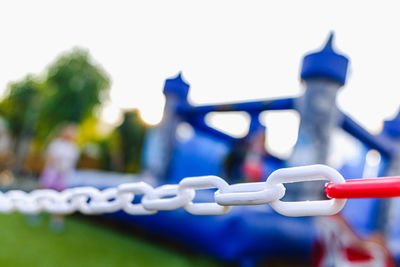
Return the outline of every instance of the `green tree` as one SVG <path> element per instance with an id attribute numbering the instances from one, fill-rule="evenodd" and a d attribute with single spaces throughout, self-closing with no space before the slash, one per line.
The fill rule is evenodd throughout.
<path id="1" fill-rule="evenodd" d="M 40 112 L 40 106 L 42 99 L 42 94 L 41 85 L 31 76 L 27 76 L 20 81 L 10 84 L 6 92 L 6 97 L 0 102 L 0 113 L 7 119 L 11 132 L 16 139 L 15 154 L 15 158 L 13 168 L 14 172 L 19 172 L 23 163 L 30 146 L 30 144 L 36 128 L 37 122 Z"/>
<path id="2" fill-rule="evenodd" d="M 124 115 L 124 119 L 121 125 L 117 128 L 121 141 L 121 148 L 123 163 L 124 161 L 125 171 L 130 172 L 140 172 L 141 155 L 145 136 L 147 131 L 147 127 L 144 123 L 139 114 L 138 109 L 130 112 L 126 112 Z"/>
<path id="3" fill-rule="evenodd" d="M 13 136 L 17 139 L 16 148 L 16 157 L 14 169 L 18 173 L 31 146 L 32 137 L 35 140 L 36 148 L 42 148 L 44 143 L 51 132 L 58 128 L 62 124 L 70 122 L 79 124 L 84 121 L 94 117 L 96 107 L 101 103 L 110 84 L 110 80 L 101 67 L 94 63 L 86 50 L 76 48 L 62 55 L 53 63 L 46 70 L 43 81 L 39 82 L 32 76 L 28 76 L 20 81 L 10 84 L 3 99 L 0 103 L 0 114 L 8 121 Z"/>
<path id="4" fill-rule="evenodd" d="M 124 112 L 124 118 L 122 124 L 119 126 L 112 132 L 107 141 L 102 144 L 103 156 L 106 161 L 103 160 L 103 166 L 108 165 L 109 169 L 116 171 L 132 172 L 136 173 L 140 171 L 141 163 L 141 156 L 145 137 L 147 130 L 147 126 L 140 117 L 139 112 L 136 110 Z M 105 164 L 107 160 L 109 164 Z"/>
<path id="5" fill-rule="evenodd" d="M 44 139 L 48 134 L 50 129 L 54 128 L 61 123 L 68 122 L 72 122 L 79 123 L 88 118 L 94 115 L 94 110 L 101 102 L 110 85 L 110 81 L 107 75 L 100 66 L 96 65 L 89 56 L 88 52 L 77 48 L 59 57 L 55 62 L 48 67 L 46 78 L 44 84 L 44 97 L 42 109 L 39 122 L 40 126 L 39 138 Z"/>
<path id="6" fill-rule="evenodd" d="M 0 114 L 5 117 L 12 133 L 14 137 L 19 137 L 23 134 L 32 134 L 35 129 L 35 125 L 40 111 L 41 95 L 42 92 L 40 84 L 31 76 L 27 76 L 20 81 L 9 84 L 4 97 L 0 104 Z"/>

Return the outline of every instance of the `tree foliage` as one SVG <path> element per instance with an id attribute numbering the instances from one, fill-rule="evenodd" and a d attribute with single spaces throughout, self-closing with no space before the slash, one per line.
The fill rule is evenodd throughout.
<path id="1" fill-rule="evenodd" d="M 53 128 L 64 122 L 72 122 L 79 123 L 88 118 L 94 115 L 95 108 L 101 103 L 102 99 L 110 84 L 109 78 L 101 68 L 91 62 L 88 52 L 80 49 L 75 49 L 58 58 L 55 62 L 48 67 L 47 75 L 44 84 L 44 89 L 43 102 L 40 119 L 39 118 L 40 129 L 48 129 Z M 46 131 L 42 131 L 40 135 L 46 135 Z"/>
<path id="2" fill-rule="evenodd" d="M 120 150 L 121 150 L 124 167 L 125 171 L 132 172 L 138 172 L 140 169 L 141 157 L 141 153 L 147 128 L 141 119 L 137 110 L 129 112 L 124 113 L 124 120 L 120 126 L 116 130 L 119 136 L 121 144 Z"/>
<path id="3" fill-rule="evenodd" d="M 9 84 L 4 99 L 0 103 L 0 113 L 7 119 L 11 132 L 14 136 L 19 137 L 23 131 L 29 133 L 33 133 L 35 126 L 34 119 L 35 121 L 40 108 L 41 96 L 42 92 L 40 83 L 39 83 L 31 76 L 27 76 L 20 81 Z"/>
<path id="4" fill-rule="evenodd" d="M 147 130 L 147 126 L 140 117 L 138 110 L 124 112 L 124 118 L 122 124 L 113 131 L 107 140 L 101 144 L 103 152 L 103 160 L 102 164 L 107 170 L 130 172 L 136 173 L 140 171 L 141 165 L 141 155 L 145 137 Z"/>
<path id="5" fill-rule="evenodd" d="M 97 106 L 99 106 L 106 96 L 110 83 L 108 76 L 102 69 L 92 61 L 87 51 L 80 49 L 74 49 L 62 55 L 49 65 L 40 81 L 32 76 L 28 76 L 17 82 L 10 84 L 6 93 L 0 103 L 0 115 L 8 121 L 13 135 L 17 138 L 22 137 L 30 142 L 33 140 L 36 148 L 41 149 L 53 132 L 65 123 L 74 123 L 79 124 L 82 132 L 79 141 L 82 146 L 85 142 L 97 143 L 101 149 L 104 169 L 119 171 L 136 172 L 140 170 L 141 154 L 147 127 L 141 119 L 137 110 L 124 113 L 124 121 L 107 138 L 102 138 L 96 133 L 98 120 L 95 115 Z M 28 152 L 20 149 L 15 149 L 23 154 Z"/>

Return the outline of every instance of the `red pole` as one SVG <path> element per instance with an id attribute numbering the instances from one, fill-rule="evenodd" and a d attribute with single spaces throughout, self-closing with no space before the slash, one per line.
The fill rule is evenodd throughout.
<path id="1" fill-rule="evenodd" d="M 400 177 L 385 177 L 383 178 L 365 179 L 361 179 L 347 180 L 346 183 L 341 184 L 327 183 L 325 186 L 325 191 L 326 195 L 330 198 L 383 198 L 400 197 Z"/>

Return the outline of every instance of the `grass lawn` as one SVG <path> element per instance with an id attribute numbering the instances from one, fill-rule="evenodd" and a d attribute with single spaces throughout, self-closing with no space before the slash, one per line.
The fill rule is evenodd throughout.
<path id="1" fill-rule="evenodd" d="M 42 215 L 39 226 L 28 226 L 25 215 L 13 214 L 0 215 L 0 266 L 71 266 L 75 267 L 82 266 L 88 267 L 93 266 L 99 267 L 104 266 L 110 267 L 117 266 L 217 266 L 216 262 L 205 257 L 187 255 L 168 250 L 156 244 L 129 236 L 123 234 L 74 217 L 67 217 L 65 232 L 57 234 L 52 232 L 49 228 L 49 215 Z"/>

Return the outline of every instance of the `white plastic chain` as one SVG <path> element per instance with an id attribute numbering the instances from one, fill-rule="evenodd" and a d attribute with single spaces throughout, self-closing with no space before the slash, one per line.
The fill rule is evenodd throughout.
<path id="1" fill-rule="evenodd" d="M 284 202 L 279 200 L 285 196 L 286 189 L 284 183 L 321 180 L 328 180 L 334 183 L 345 183 L 344 178 L 336 170 L 324 165 L 312 165 L 308 166 L 279 169 L 272 173 L 266 182 L 246 183 L 230 185 L 223 179 L 216 176 L 207 176 L 184 178 L 176 185 L 165 185 L 155 188 L 143 182 L 122 184 L 115 188 L 109 188 L 101 191 L 93 187 L 84 187 L 70 188 L 60 192 L 48 189 L 35 190 L 29 193 L 17 190 L 0 193 L 0 213 L 6 213 L 16 211 L 27 214 L 37 214 L 43 211 L 56 214 L 70 214 L 76 211 L 86 214 L 95 214 L 110 213 L 122 210 L 129 214 L 136 215 L 153 214 L 160 210 L 174 210 L 182 207 L 191 214 L 202 215 L 218 215 L 227 213 L 234 205 L 251 205 L 270 204 L 272 208 L 282 215 L 291 216 L 305 216 L 332 215 L 338 213 L 344 206 L 346 199 L 336 199 L 313 201 Z M 196 190 L 216 188 L 218 190 L 214 194 L 215 202 L 205 203 L 194 203 Z M 136 195 L 143 195 L 141 202 L 136 204 L 132 203 Z"/>

